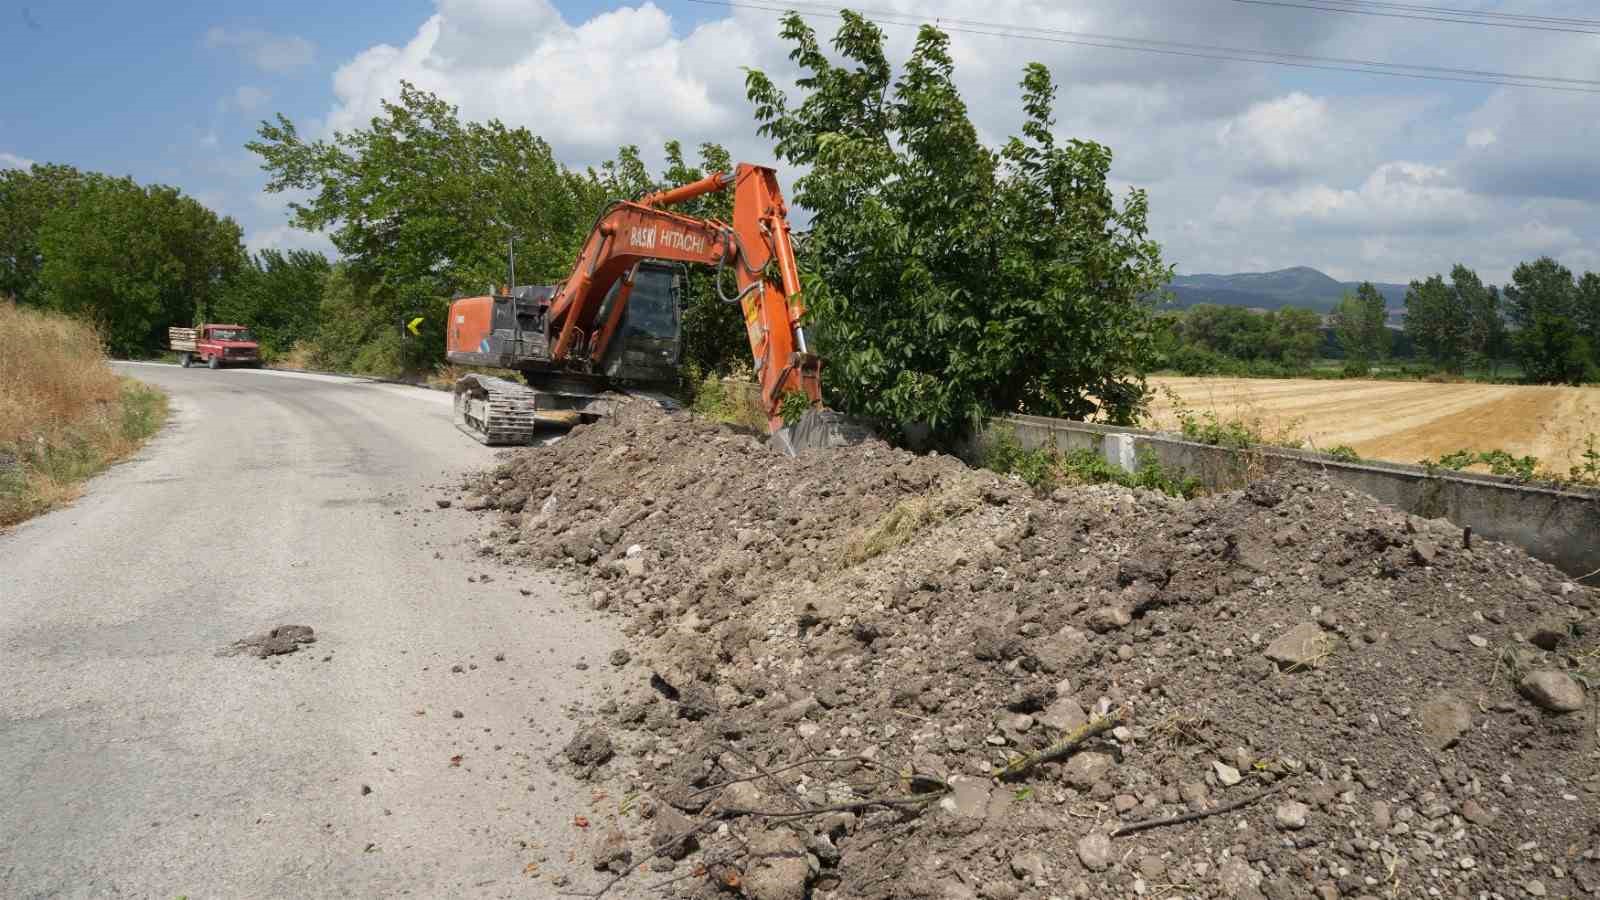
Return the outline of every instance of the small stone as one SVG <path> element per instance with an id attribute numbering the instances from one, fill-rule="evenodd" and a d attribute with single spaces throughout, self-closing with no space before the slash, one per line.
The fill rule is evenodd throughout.
<path id="1" fill-rule="evenodd" d="M 609 657 L 610 664 L 615 667 L 620 667 L 624 666 L 630 661 L 631 657 L 627 651 L 619 648 L 611 653 Z"/>
<path id="2" fill-rule="evenodd" d="M 362 796 L 366 796 L 371 794 L 373 790 L 370 785 L 366 784 L 362 784 L 360 787 L 360 792 Z"/>
<path id="3" fill-rule="evenodd" d="M 1392 814 L 1390 804 L 1380 800 L 1372 802 L 1371 814 L 1376 830 L 1381 833 L 1386 833 L 1392 825 Z"/>
<path id="4" fill-rule="evenodd" d="M 941 808 L 961 818 L 983 818 L 986 812 L 990 796 L 990 790 L 987 780 L 971 778 L 964 776 L 953 776 L 950 780 L 952 791 L 939 801 Z"/>
<path id="5" fill-rule="evenodd" d="M 1192 808 L 1197 809 L 1206 801 L 1209 795 L 1209 790 L 1204 782 L 1194 781 L 1196 782 L 1186 782 L 1180 785 L 1179 792 L 1181 799 Z"/>
<path id="6" fill-rule="evenodd" d="M 1017 878 L 1030 879 L 1037 883 L 1042 883 L 1045 878 L 1045 863 L 1042 855 L 1035 852 L 1014 855 L 1011 859 L 1010 866 L 1013 873 Z"/>
<path id="7" fill-rule="evenodd" d="M 1087 723 L 1087 715 L 1078 703 L 1070 697 L 1060 697 L 1053 702 L 1041 713 L 1037 716 L 1037 722 L 1055 730 L 1065 732 Z"/>
<path id="8" fill-rule="evenodd" d="M 1275 813 L 1275 822 L 1280 829 L 1287 830 L 1299 830 L 1305 828 L 1310 809 L 1307 804 L 1297 801 L 1288 801 L 1278 804 Z"/>
<path id="9" fill-rule="evenodd" d="M 1096 782 L 1103 780 L 1113 767 L 1114 761 L 1110 755 L 1096 752 L 1083 752 L 1073 755 L 1062 768 L 1062 778 L 1069 786 L 1082 790 L 1092 789 Z"/>
<path id="10" fill-rule="evenodd" d="M 1076 852 L 1083 866 L 1093 872 L 1102 871 L 1109 867 L 1113 858 L 1111 840 L 1105 833 L 1096 831 L 1083 836 L 1076 842 Z"/>
<path id="11" fill-rule="evenodd" d="M 454 710 L 452 713 L 452 718 L 460 719 L 464 717 L 464 713 L 460 710 Z"/>
<path id="12" fill-rule="evenodd" d="M 1418 539 L 1413 542 L 1413 556 L 1417 563 L 1424 566 L 1432 565 L 1438 555 L 1439 549 L 1437 545 L 1431 541 L 1423 539 Z"/>
<path id="13" fill-rule="evenodd" d="M 697 848 L 697 837 L 693 832 L 694 824 L 685 816 L 669 806 L 663 805 L 656 813 L 654 821 L 651 842 L 652 847 L 672 860 L 682 860 Z"/>
<path id="14" fill-rule="evenodd" d="M 1120 815 L 1130 812 L 1138 807 L 1138 799 L 1134 796 L 1130 794 L 1119 794 L 1114 796 L 1112 802 L 1114 810 Z"/>
<path id="15" fill-rule="evenodd" d="M 1530 896 L 1537 897 L 1543 897 L 1547 895 L 1547 890 L 1544 884 L 1537 879 L 1528 881 L 1523 884 L 1523 888 Z"/>
<path id="16" fill-rule="evenodd" d="M 1486 825 L 1493 821 L 1493 815 L 1486 810 L 1475 800 L 1469 798 L 1462 803 L 1459 813 L 1464 820 L 1477 825 Z"/>
<path id="17" fill-rule="evenodd" d="M 608 871 L 619 874 L 627 870 L 632 861 L 632 853 L 625 836 L 619 829 L 612 828 L 597 835 L 590 847 L 591 861 L 594 869 L 598 871 Z"/>
<path id="18" fill-rule="evenodd" d="M 1139 871 L 1148 882 L 1158 882 L 1166 873 L 1168 865 L 1157 855 L 1145 855 L 1139 859 Z"/>
<path id="19" fill-rule="evenodd" d="M 1213 761 L 1212 766 L 1218 781 L 1225 786 L 1230 787 L 1238 784 L 1243 780 L 1239 771 L 1233 767 L 1219 761 Z"/>
<path id="20" fill-rule="evenodd" d="M 447 509 L 451 507 L 452 503 L 451 499 L 436 499 L 435 502 L 439 509 Z"/>
<path id="21" fill-rule="evenodd" d="M 1458 866 L 1463 870 L 1470 870 L 1476 867 L 1476 860 L 1471 856 L 1462 856 L 1457 861 Z"/>
<path id="22" fill-rule="evenodd" d="M 750 838 L 749 865 L 745 874 L 743 886 L 746 893 L 752 900 L 804 900 L 809 872 L 806 849 L 798 834 L 791 830 L 779 827 L 769 831 L 758 832 Z"/>
<path id="23" fill-rule="evenodd" d="M 1579 711 L 1584 708 L 1585 700 L 1583 688 L 1572 677 L 1563 672 L 1555 670 L 1540 670 L 1529 673 L 1519 684 L 1519 691 L 1528 699 L 1547 711 L 1559 714 Z"/>
<path id="24" fill-rule="evenodd" d="M 1467 703 L 1459 698 L 1448 694 L 1441 694 L 1425 702 L 1419 711 L 1424 738 L 1429 748 L 1435 750 L 1443 750 L 1454 746 L 1471 727 L 1471 710 Z"/>
<path id="25" fill-rule="evenodd" d="M 461 664 L 452 665 L 450 671 L 456 674 L 460 674 L 465 672 L 465 668 Z"/>
<path id="26" fill-rule="evenodd" d="M 1488 646 L 1490 642 L 1487 638 L 1476 634 L 1468 634 L 1467 641 L 1477 648 L 1484 648 Z"/>
<path id="27" fill-rule="evenodd" d="M 1282 670 L 1293 671 L 1317 667 L 1332 649 L 1332 639 L 1315 624 L 1307 622 L 1300 624 L 1271 642 L 1265 652 L 1267 658 L 1277 663 Z"/>
<path id="28" fill-rule="evenodd" d="M 1097 633 L 1104 633 L 1117 630 L 1131 624 L 1132 616 L 1127 610 L 1119 606 L 1108 606 L 1098 609 L 1090 615 L 1088 624 L 1091 629 Z"/>
<path id="29" fill-rule="evenodd" d="M 612 758 L 614 754 L 614 747 L 609 737 L 602 731 L 596 728 L 581 729 L 566 746 L 563 752 L 573 763 L 582 766 L 600 765 Z"/>

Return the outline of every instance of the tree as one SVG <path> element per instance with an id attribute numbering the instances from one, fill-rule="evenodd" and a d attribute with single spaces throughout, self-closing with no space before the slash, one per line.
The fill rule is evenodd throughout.
<path id="1" fill-rule="evenodd" d="M 1583 335 L 1597 355 L 1596 364 L 1600 366 L 1600 274 L 1586 272 L 1578 282 L 1574 315 L 1579 331 Z"/>
<path id="2" fill-rule="evenodd" d="M 1466 317 L 1465 343 L 1470 359 L 1480 366 L 1486 366 L 1493 376 L 1496 360 L 1505 352 L 1506 330 L 1501 311 L 1501 297 L 1498 287 L 1484 285 L 1475 272 L 1458 263 L 1451 271 L 1452 286 Z"/>
<path id="3" fill-rule="evenodd" d="M 1577 291 L 1572 272 L 1549 257 L 1542 257 L 1532 263 L 1521 263 L 1513 270 L 1512 283 L 1504 291 L 1506 313 L 1511 322 L 1520 328 L 1528 328 L 1540 317 L 1570 318 L 1575 310 Z"/>
<path id="4" fill-rule="evenodd" d="M 1462 296 L 1454 286 L 1446 284 L 1441 275 L 1433 275 L 1425 280 L 1411 282 L 1406 295 L 1405 330 L 1428 357 L 1448 372 L 1459 373 L 1463 371 L 1468 351 L 1468 337 L 1471 324 L 1468 309 Z M 1466 270 L 1458 265 L 1452 277 Z"/>
<path id="5" fill-rule="evenodd" d="M 1303 368 L 1309 365 L 1322 341 L 1322 319 L 1314 310 L 1294 307 L 1284 307 L 1269 315 L 1270 327 L 1263 353 L 1266 357 L 1297 368 Z"/>
<path id="6" fill-rule="evenodd" d="M 44 260 L 39 245 L 39 233 L 48 214 L 57 209 L 70 206 L 91 177 L 67 165 L 34 164 L 28 170 L 0 168 L 0 297 L 9 296 L 22 303 L 39 302 L 38 279 Z"/>
<path id="7" fill-rule="evenodd" d="M 86 179 L 71 203 L 48 211 L 38 232 L 38 249 L 43 261 L 38 270 L 37 289 L 41 303 L 63 312 L 90 319 L 100 326 L 111 352 L 131 355 L 161 347 L 167 326 L 193 323 L 197 309 L 206 309 L 242 263 L 241 228 L 229 218 L 222 218 L 176 189 L 163 186 L 140 187 L 131 180 L 94 176 Z"/>
<path id="8" fill-rule="evenodd" d="M 321 253 L 305 250 L 280 251 L 266 250 L 245 260 L 239 271 L 222 290 L 211 312 L 215 320 L 244 323 L 252 327 L 264 350 L 269 353 L 285 353 L 298 341 L 314 339 L 317 332 L 324 286 L 332 266 Z"/>
<path id="9" fill-rule="evenodd" d="M 399 327 L 400 319 L 420 314 L 425 320 L 425 339 L 408 343 L 407 359 L 430 365 L 443 358 L 443 320 L 450 296 L 458 292 L 478 293 L 506 280 L 508 240 L 515 242 L 520 282 L 551 282 L 565 277 L 604 200 L 605 187 L 593 175 L 573 172 L 555 161 L 550 145 L 523 128 L 509 128 L 499 121 L 461 123 L 457 108 L 403 81 L 398 102 L 383 101 L 381 113 L 365 129 L 335 133 L 330 140 L 303 141 L 292 121 L 279 114 L 275 123 L 263 122 L 248 149 L 260 156 L 269 175 L 267 192 L 308 191 L 310 198 L 290 203 L 292 225 L 308 230 L 326 230 L 348 266 L 344 275 L 370 307 L 333 306 L 343 314 L 359 315 L 353 331 Z"/>
<path id="10" fill-rule="evenodd" d="M 1119 204 L 1106 183 L 1112 152 L 1099 144 L 1074 140 L 1058 146 L 1051 129 L 1055 88 L 1044 66 L 1029 65 L 1021 84 L 1026 115 L 1022 132 L 997 153 L 981 144 L 954 83 L 947 35 L 924 26 L 898 79 L 884 55 L 884 35 L 871 21 L 847 11 L 832 45 L 845 64 L 833 64 L 799 15 L 785 16 L 782 32 L 800 69 L 803 100 L 796 106 L 760 71 L 749 72 L 746 85 L 763 135 L 774 139 L 776 155 L 798 171 L 793 200 L 813 214 L 801 252 L 804 290 L 813 335 L 829 363 L 827 384 L 837 405 L 893 424 L 921 422 L 947 437 L 967 427 L 975 417 L 1014 411 L 1128 422 L 1144 399 L 1142 373 L 1152 361 L 1151 311 L 1142 299 L 1171 279 L 1157 244 L 1147 238 L 1147 197 L 1135 189 Z"/>
<path id="11" fill-rule="evenodd" d="M 1595 378 L 1596 372 L 1591 346 L 1569 317 L 1540 313 L 1531 325 L 1516 332 L 1515 342 L 1525 376 L 1528 380 L 1539 383 L 1576 385 Z"/>
<path id="12" fill-rule="evenodd" d="M 1346 351 L 1347 367 L 1364 372 L 1387 353 L 1391 338 L 1386 325 L 1387 310 L 1384 298 L 1371 282 L 1362 282 L 1354 295 L 1346 294 L 1331 315 L 1333 327 Z"/>

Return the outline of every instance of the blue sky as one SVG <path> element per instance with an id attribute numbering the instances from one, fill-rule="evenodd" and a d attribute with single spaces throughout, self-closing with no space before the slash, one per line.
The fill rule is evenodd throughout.
<path id="1" fill-rule="evenodd" d="M 662 140 L 721 141 L 742 158 L 767 161 L 771 149 L 755 136 L 743 95 L 741 66 L 757 65 L 783 80 L 792 75 L 773 13 L 673 0 L 623 3 L 579 0 L 412 0 L 261 4 L 184 2 L 149 5 L 34 1 L 0 13 L 0 165 L 47 161 L 173 184 L 242 222 L 251 246 L 327 246 L 324 238 L 287 229 L 282 198 L 260 193 L 264 179 L 244 145 L 261 119 L 282 111 L 310 135 L 362 123 L 405 77 L 457 103 L 469 118 L 497 117 L 544 135 L 574 165 L 593 164 L 627 141 L 655 154 Z M 1154 233 L 1183 272 L 1255 270 L 1306 264 L 1345 278 L 1404 280 L 1464 261 L 1499 281 L 1517 260 L 1550 252 L 1576 268 L 1600 268 L 1600 153 L 1584 124 L 1600 118 L 1600 94 L 1563 94 L 1168 57 L 956 33 L 958 77 L 983 136 L 997 144 L 1016 127 L 1016 80 L 1024 60 L 1043 60 L 1063 86 L 1057 113 L 1062 136 L 1103 140 L 1117 152 L 1116 179 L 1150 191 Z M 1213 0 L 875 0 L 874 9 L 1237 47 L 1600 79 L 1600 36 L 1552 34 L 1326 14 Z M 1531 14 L 1600 15 L 1586 1 L 1454 2 L 1458 6 Z M 903 58 L 912 30 L 889 27 L 892 54 Z M 826 35 L 836 20 L 817 16 L 812 23 Z"/>

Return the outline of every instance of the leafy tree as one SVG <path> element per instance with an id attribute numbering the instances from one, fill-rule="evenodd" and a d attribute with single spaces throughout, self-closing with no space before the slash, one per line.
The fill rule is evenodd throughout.
<path id="1" fill-rule="evenodd" d="M 280 251 L 267 250 L 247 259 L 233 279 L 225 286 L 207 318 L 244 323 L 252 327 L 266 353 L 283 353 L 298 341 L 314 339 L 317 332 L 324 286 L 332 265 L 321 253 L 305 250 Z"/>
<path id="2" fill-rule="evenodd" d="M 1596 373 L 1591 347 L 1570 317 L 1539 313 L 1532 324 L 1519 330 L 1514 339 L 1526 379 L 1540 383 L 1581 384 L 1594 378 Z"/>
<path id="3" fill-rule="evenodd" d="M 1600 355 L 1600 273 L 1586 272 L 1578 282 L 1574 315 L 1579 330 L 1598 355 Z M 1600 366 L 1600 356 L 1597 356 L 1596 363 Z"/>
<path id="4" fill-rule="evenodd" d="M 1463 310 L 1466 320 L 1465 344 L 1470 358 L 1479 365 L 1488 367 L 1492 376 L 1496 362 L 1506 350 L 1506 329 L 1501 310 L 1501 296 L 1498 288 L 1491 285 L 1485 286 L 1474 271 L 1458 263 L 1451 272 L 1452 287 Z"/>
<path id="5" fill-rule="evenodd" d="M 1506 313 L 1511 322 L 1520 328 L 1532 326 L 1539 317 L 1571 317 L 1575 311 L 1577 291 L 1572 272 L 1550 257 L 1542 257 L 1532 263 L 1521 263 L 1513 270 L 1512 283 L 1504 291 Z"/>
<path id="6" fill-rule="evenodd" d="M 1387 313 L 1386 303 L 1380 292 L 1369 282 L 1362 282 L 1354 295 L 1347 294 L 1334 309 L 1332 316 L 1333 327 L 1346 351 L 1347 367 L 1364 372 L 1388 352 L 1391 338 L 1386 325 Z"/>
<path id="7" fill-rule="evenodd" d="M 238 268 L 243 257 L 240 227 L 229 218 L 222 218 L 176 189 L 163 186 L 140 187 L 131 180 L 94 176 L 86 179 L 71 203 L 48 210 L 38 231 L 38 251 L 43 261 L 37 272 L 37 292 L 44 305 L 97 322 L 105 336 L 111 352 L 134 355 L 161 346 L 169 325 L 193 322 L 197 311 L 207 307 Z"/>
<path id="8" fill-rule="evenodd" d="M 1147 198 L 1136 189 L 1119 205 L 1106 183 L 1112 152 L 1089 141 L 1056 142 L 1051 115 L 1055 92 L 1047 68 L 1030 64 L 1021 83 L 1026 116 L 1021 133 L 996 152 L 982 145 L 953 82 L 948 36 L 924 26 L 898 79 L 884 55 L 884 35 L 872 22 L 847 11 L 832 45 L 844 64 L 832 63 L 799 15 L 786 15 L 782 31 L 803 74 L 797 83 L 805 97 L 796 107 L 760 70 L 748 73 L 747 89 L 763 134 L 775 140 L 775 154 L 802 174 L 794 183 L 794 199 L 814 216 L 800 256 L 815 341 L 829 360 L 827 384 L 839 406 L 893 423 L 923 422 L 946 437 L 966 427 L 975 416 L 1016 411 L 1128 422 L 1142 405 L 1144 372 L 1152 359 L 1151 312 L 1142 299 L 1171 278 L 1146 230 Z"/>
<path id="9" fill-rule="evenodd" d="M 1459 292 L 1438 274 L 1424 280 L 1411 282 L 1406 295 L 1405 329 L 1426 355 L 1448 372 L 1457 373 L 1463 371 L 1468 349 L 1468 336 L 1471 324 L 1467 306 Z M 1458 265 L 1457 272 L 1464 271 Z"/>
<path id="10" fill-rule="evenodd" d="M 1310 364 L 1322 342 L 1322 318 L 1316 311 L 1297 307 L 1285 307 L 1268 314 L 1270 327 L 1263 353 L 1268 358 L 1275 359 L 1293 367 L 1302 368 Z"/>
<path id="11" fill-rule="evenodd" d="M 39 233 L 48 214 L 57 209 L 71 205 L 91 177 L 70 166 L 35 163 L 30 169 L 0 169 L 0 297 L 9 296 L 22 303 L 39 302 L 38 280 L 43 258 L 39 245 Z"/>
<path id="12" fill-rule="evenodd" d="M 403 81 L 399 101 L 387 102 L 368 127 L 314 142 L 302 141 L 293 122 L 280 114 L 274 123 L 263 122 L 248 149 L 260 156 L 270 177 L 267 192 L 309 191 L 310 199 L 291 203 L 292 225 L 309 230 L 326 230 L 348 265 L 343 275 L 371 306 L 355 310 L 338 303 L 324 310 L 356 315 L 353 331 L 392 329 L 398 342 L 401 319 L 418 314 L 426 319 L 426 338 L 405 344 L 407 358 L 431 366 L 443 358 L 443 320 L 450 295 L 463 291 L 477 293 L 506 280 L 507 241 L 515 241 L 520 282 L 554 281 L 565 277 L 603 201 L 604 188 L 594 176 L 570 171 L 555 160 L 549 144 L 522 128 L 509 128 L 499 121 L 462 123 L 455 107 Z"/>

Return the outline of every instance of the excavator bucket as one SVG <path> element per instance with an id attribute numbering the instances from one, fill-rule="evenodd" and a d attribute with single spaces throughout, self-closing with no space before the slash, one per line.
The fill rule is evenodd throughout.
<path id="1" fill-rule="evenodd" d="M 855 445 L 872 438 L 875 433 L 867 423 L 835 411 L 814 409 L 805 413 L 795 424 L 782 427 L 772 433 L 769 446 L 792 457 L 808 451 Z"/>

